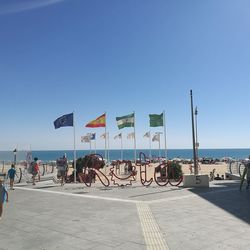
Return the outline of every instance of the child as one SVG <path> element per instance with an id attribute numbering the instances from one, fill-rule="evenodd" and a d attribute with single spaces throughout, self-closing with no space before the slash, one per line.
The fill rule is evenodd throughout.
<path id="1" fill-rule="evenodd" d="M 0 180 L 0 219 L 2 218 L 3 206 L 3 204 L 5 200 L 5 195 L 6 197 L 6 202 L 8 202 L 8 193 L 6 189 L 3 185 L 1 178 Z"/>
<path id="2" fill-rule="evenodd" d="M 14 180 L 16 172 L 14 164 L 12 164 L 10 169 L 8 171 L 8 176 L 10 179 L 10 189 L 13 190 L 14 190 L 13 186 L 14 182 Z"/>

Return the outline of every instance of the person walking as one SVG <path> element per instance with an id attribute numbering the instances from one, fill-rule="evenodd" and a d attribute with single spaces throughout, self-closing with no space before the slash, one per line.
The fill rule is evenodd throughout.
<path id="1" fill-rule="evenodd" d="M 241 177 L 240 188 L 240 190 L 242 190 L 243 184 L 246 178 L 247 183 L 246 188 L 248 190 L 250 186 L 250 155 L 244 162 L 245 168 Z"/>
<path id="2" fill-rule="evenodd" d="M 30 170 L 31 170 L 32 177 L 32 181 L 33 185 L 37 185 L 35 183 L 35 179 L 38 174 L 38 178 L 40 181 L 39 171 L 39 167 L 38 162 L 37 164 L 38 159 L 39 158 L 35 157 L 33 162 L 31 162 Z"/>
<path id="3" fill-rule="evenodd" d="M 246 174 L 247 184 L 246 189 L 249 189 L 250 185 L 250 155 L 248 158 L 248 161 L 246 165 Z"/>
<path id="4" fill-rule="evenodd" d="M 6 202 L 8 202 L 8 193 L 6 189 L 3 185 L 3 183 L 1 179 L 0 180 L 0 219 L 1 221 L 3 210 L 3 205 L 6 199 Z"/>
<path id="5" fill-rule="evenodd" d="M 61 186 L 63 186 L 64 185 L 67 172 L 68 168 L 67 159 L 65 154 L 62 158 L 59 159 L 58 158 L 56 162 L 58 171 L 57 174 L 57 178 L 60 179 Z"/>
<path id="6" fill-rule="evenodd" d="M 10 179 L 10 190 L 14 190 L 13 185 L 14 187 L 14 180 L 16 173 L 15 165 L 13 164 L 11 164 L 11 167 L 8 171 L 7 177 Z"/>

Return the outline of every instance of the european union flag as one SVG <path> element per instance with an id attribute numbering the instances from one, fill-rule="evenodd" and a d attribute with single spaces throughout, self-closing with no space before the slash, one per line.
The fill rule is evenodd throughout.
<path id="1" fill-rule="evenodd" d="M 90 140 L 95 140 L 96 134 L 97 133 L 91 133 Z"/>
<path id="2" fill-rule="evenodd" d="M 88 136 L 89 140 L 95 140 L 96 134 L 97 133 L 87 133 L 87 138 Z"/>
<path id="3" fill-rule="evenodd" d="M 58 118 L 54 121 L 54 125 L 55 129 L 57 129 L 61 127 L 72 126 L 73 126 L 73 113 L 69 113 L 71 114 L 67 114 L 62 116 Z"/>

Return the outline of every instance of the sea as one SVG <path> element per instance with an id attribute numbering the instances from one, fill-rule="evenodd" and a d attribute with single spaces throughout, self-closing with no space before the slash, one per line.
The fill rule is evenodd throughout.
<path id="1" fill-rule="evenodd" d="M 239 149 L 241 148 L 234 149 L 230 148 L 231 149 L 199 149 L 198 154 L 199 158 L 205 157 L 210 158 L 218 159 L 220 160 L 225 157 L 227 158 L 240 159 L 246 159 L 250 154 L 250 148 Z M 36 157 L 40 160 L 44 162 L 54 161 L 59 158 L 66 154 L 69 161 L 74 159 L 74 150 L 33 150 L 32 153 L 32 158 Z M 134 149 L 128 149 L 123 151 L 119 150 L 109 150 L 106 156 L 109 161 L 122 159 L 125 160 L 134 160 Z M 167 149 L 167 158 L 170 159 L 176 158 L 187 159 L 193 159 L 193 149 Z M 94 151 L 86 150 L 76 150 L 76 158 L 82 157 L 86 155 L 95 153 L 100 155 L 105 158 L 105 150 L 98 150 Z M 14 161 L 14 155 L 13 151 L 0 151 L 0 161 L 4 161 L 9 162 Z M 165 157 L 165 150 L 151 150 L 151 154 L 153 158 L 161 157 Z M 22 161 L 26 160 L 27 151 L 18 151 L 16 154 L 16 161 Z M 137 154 L 136 156 L 138 159 L 141 151 L 148 157 L 150 153 L 150 149 L 136 149 Z"/>

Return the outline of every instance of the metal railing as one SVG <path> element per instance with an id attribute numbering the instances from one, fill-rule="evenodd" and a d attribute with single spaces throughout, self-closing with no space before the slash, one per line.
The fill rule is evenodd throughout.
<path id="1" fill-rule="evenodd" d="M 230 163 L 229 161 L 227 168 L 228 166 L 228 171 L 230 174 L 237 175 L 241 177 L 243 174 L 245 167 L 246 167 L 244 161 L 231 161 Z"/>

